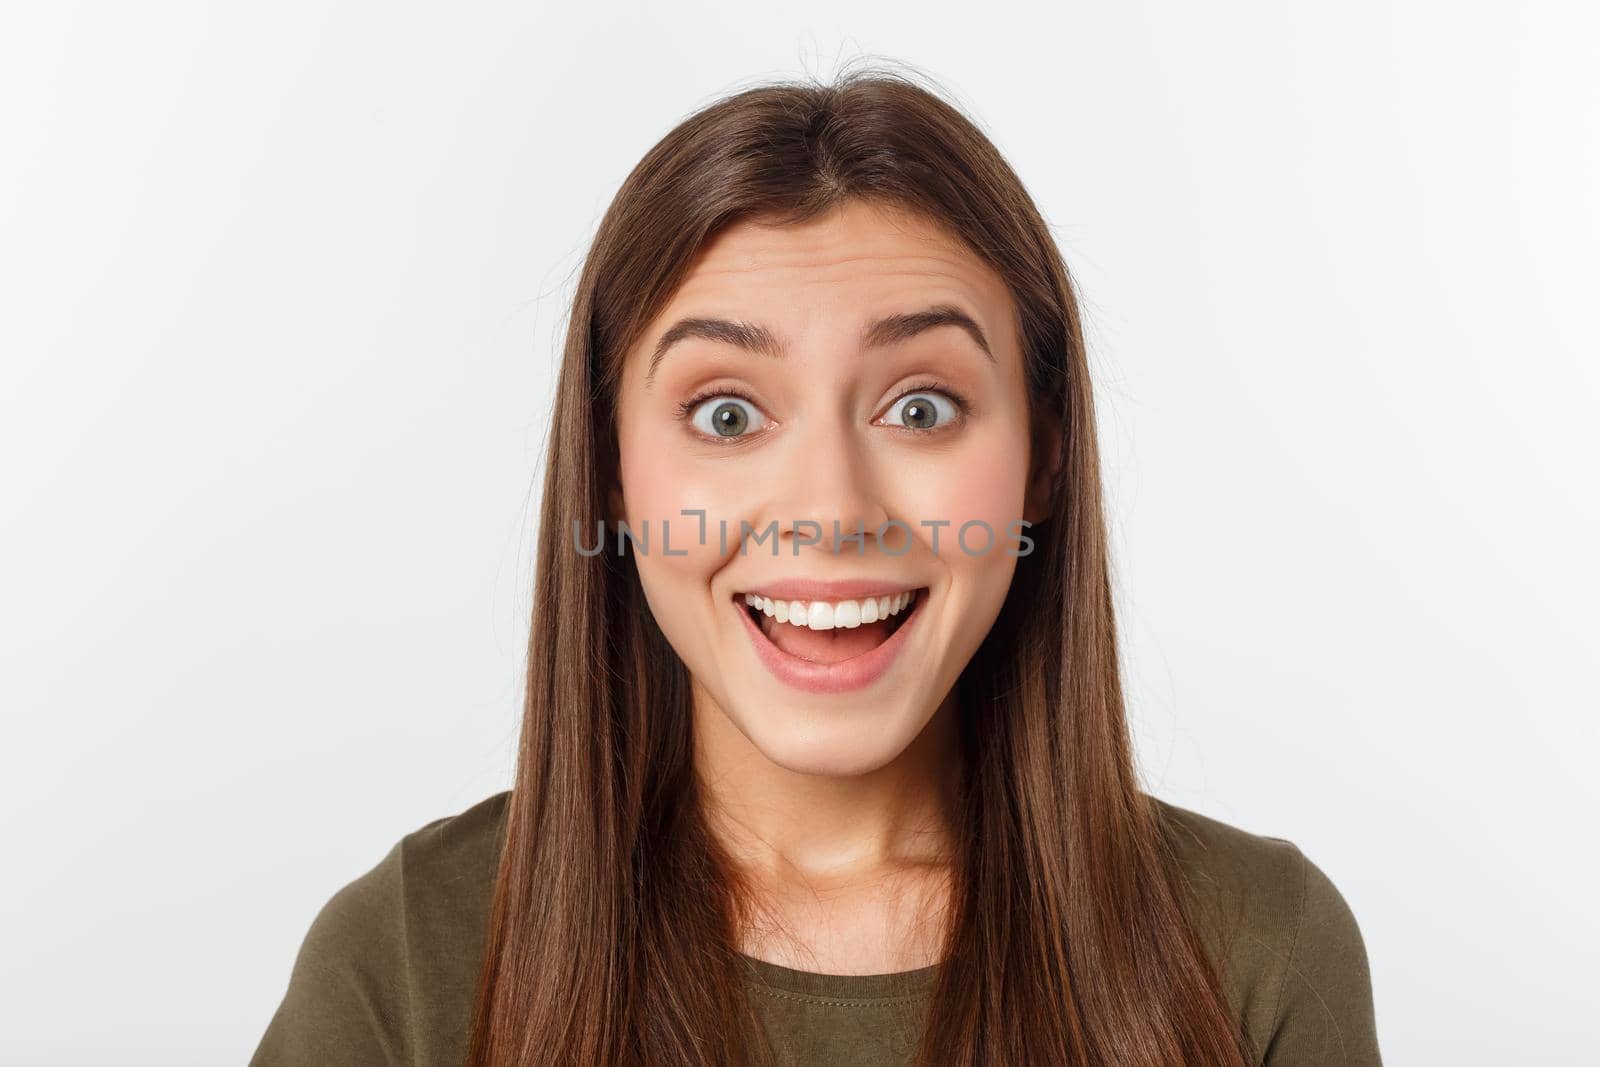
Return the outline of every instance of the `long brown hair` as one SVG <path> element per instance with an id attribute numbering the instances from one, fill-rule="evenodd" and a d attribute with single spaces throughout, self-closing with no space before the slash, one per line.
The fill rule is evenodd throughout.
<path id="1" fill-rule="evenodd" d="M 543 495 L 523 726 L 472 1023 L 468 1067 L 537 1063 L 697 1065 L 761 1060 L 736 948 L 741 895 L 703 815 L 692 765 L 688 673 L 652 619 L 630 557 L 609 550 L 587 558 L 568 539 L 603 522 L 616 466 L 615 400 L 623 360 L 711 237 L 740 220 L 803 222 L 852 197 L 916 210 L 956 234 L 1008 282 L 1019 313 L 1031 412 L 1051 412 L 1062 441 L 1050 516 L 1035 527 L 998 620 L 958 682 L 963 759 L 955 882 L 943 960 L 931 999 L 919 1059 L 926 1064 L 1243 1065 L 1248 1048 L 1182 903 L 1179 876 L 1155 802 L 1138 785 L 1123 709 L 1091 387 L 1073 282 L 1046 224 L 1019 179 L 975 123 L 913 75 L 876 69 L 845 72 L 830 84 L 782 82 L 736 92 L 691 115 L 651 149 L 627 177 L 600 224 L 575 291 L 555 400 Z"/>

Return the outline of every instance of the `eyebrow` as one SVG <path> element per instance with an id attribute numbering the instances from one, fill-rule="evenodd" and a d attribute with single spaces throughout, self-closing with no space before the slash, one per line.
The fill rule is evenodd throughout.
<path id="1" fill-rule="evenodd" d="M 785 355 L 784 345 L 771 330 L 759 324 L 721 318 L 696 316 L 680 319 L 664 332 L 654 349 L 645 382 L 652 381 L 658 365 L 673 345 L 688 338 L 702 338 L 738 347 L 753 353 L 779 358 Z M 859 342 L 864 350 L 882 347 L 906 340 L 938 327 L 956 326 L 968 333 L 992 364 L 996 358 L 982 328 L 969 314 L 952 304 L 939 304 L 917 312 L 891 314 L 869 322 L 862 331 Z"/>

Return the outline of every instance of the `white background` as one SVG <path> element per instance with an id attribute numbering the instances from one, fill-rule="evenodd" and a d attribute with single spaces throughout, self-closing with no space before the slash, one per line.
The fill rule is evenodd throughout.
<path id="1" fill-rule="evenodd" d="M 1098 387 L 1132 718 L 1151 791 L 1241 827 L 1292 839 L 1336 881 L 1359 918 L 1371 959 L 1381 1046 L 1391 1064 L 1594 1062 L 1597 686 L 1600 285 L 1600 18 L 1588 3 L 753 5 L 86 5 L 12 5 L 0 24 L 0 476 L 0 787 L 7 825 L 0 893 L 0 1060 L 8 1064 L 242 1064 L 282 995 L 299 941 L 319 906 L 409 831 L 511 783 L 546 415 L 571 283 L 595 224 L 625 173 L 670 126 L 720 95 L 770 78 L 828 74 L 862 56 L 912 64 L 976 116 L 1039 200 L 1081 287 Z"/>

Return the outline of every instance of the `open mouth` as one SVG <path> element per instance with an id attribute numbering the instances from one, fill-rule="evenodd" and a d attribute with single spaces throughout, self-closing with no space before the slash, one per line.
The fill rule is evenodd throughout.
<path id="1" fill-rule="evenodd" d="M 918 611 L 928 596 L 926 586 L 877 597 L 825 601 L 779 600 L 752 593 L 735 593 L 735 604 L 747 614 L 760 637 L 781 652 L 809 664 L 836 665 L 866 655 L 883 646 Z"/>

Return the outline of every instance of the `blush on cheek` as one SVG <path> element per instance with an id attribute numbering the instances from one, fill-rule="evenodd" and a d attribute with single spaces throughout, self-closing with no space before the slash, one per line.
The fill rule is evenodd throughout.
<path id="1" fill-rule="evenodd" d="M 1021 518 L 1024 494 L 1021 475 L 1003 476 L 1000 471 L 1016 471 L 1016 467 L 997 463 L 992 466 L 973 465 L 950 471 L 942 481 L 937 498 L 925 517 L 934 520 L 946 520 L 947 524 L 940 527 L 939 553 L 947 556 L 952 553 L 965 557 L 959 545 L 964 543 L 972 553 L 984 554 L 984 546 L 988 543 L 991 554 L 1016 543 L 1012 533 L 1014 521 Z M 961 527 L 968 522 L 987 524 L 988 530 L 975 524 L 961 541 L 957 540 Z"/>
<path id="2" fill-rule="evenodd" d="M 622 477 L 627 521 L 635 541 L 632 551 L 658 623 L 684 659 L 698 667 L 708 663 L 703 645 L 710 638 L 717 608 L 710 600 L 711 584 L 737 547 L 739 494 L 743 484 L 731 477 L 709 478 L 705 469 L 685 460 L 681 450 L 661 444 L 660 436 L 648 435 L 635 439 L 623 436 Z M 727 521 L 728 531 L 724 536 L 717 520 Z"/>

